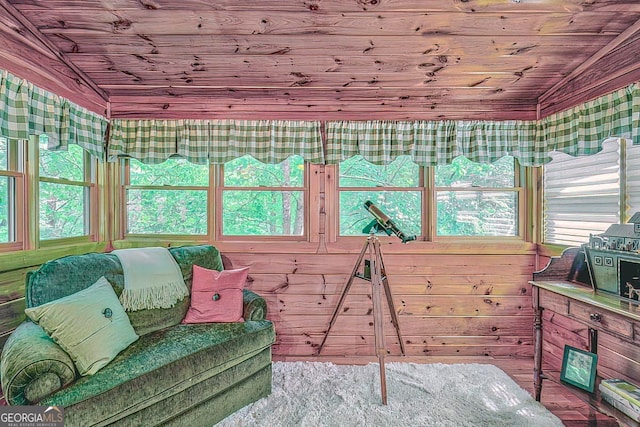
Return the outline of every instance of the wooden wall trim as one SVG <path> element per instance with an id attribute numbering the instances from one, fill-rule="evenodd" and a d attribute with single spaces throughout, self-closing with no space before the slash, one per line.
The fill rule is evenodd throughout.
<path id="1" fill-rule="evenodd" d="M 90 252 L 103 252 L 105 247 L 105 242 L 93 242 L 90 243 L 67 245 L 56 247 L 50 247 L 43 249 L 29 250 L 13 252 L 0 253 L 0 273 L 16 270 L 24 268 L 38 266 L 43 263 L 53 259 L 68 255 L 82 254 Z"/>
<path id="2" fill-rule="evenodd" d="M 271 90 L 242 90 L 243 97 L 231 94 L 227 88 L 213 91 L 207 89 L 211 95 L 206 97 L 201 96 L 179 95 L 170 98 L 149 96 L 119 96 L 111 98 L 112 112 L 110 117 L 118 119 L 219 119 L 254 120 L 511 120 L 536 120 L 536 106 L 535 101 L 528 103 L 524 101 L 504 103 L 481 100 L 451 100 L 447 99 L 427 100 L 425 96 L 404 97 L 381 89 L 369 99 L 363 99 L 361 91 L 356 91 L 360 99 L 353 101 L 346 92 L 343 100 L 341 97 L 311 100 L 288 94 L 270 96 Z"/>
<path id="3" fill-rule="evenodd" d="M 84 73 L 64 58 L 61 52 L 50 42 L 6 0 L 0 0 L 0 36 L 4 45 L 0 52 L 0 67 L 44 89 L 69 100 L 100 115 L 105 115 L 107 94 L 102 90 Z"/>

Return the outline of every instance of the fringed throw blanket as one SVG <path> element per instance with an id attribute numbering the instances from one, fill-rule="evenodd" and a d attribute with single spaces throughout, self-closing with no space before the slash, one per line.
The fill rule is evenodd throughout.
<path id="1" fill-rule="evenodd" d="M 129 249 L 116 250 L 112 252 L 118 257 L 123 267 L 124 279 L 124 289 L 119 299 L 126 311 L 135 311 L 144 309 L 163 308 L 170 308 L 178 301 L 189 295 L 189 291 L 185 284 L 181 271 L 176 261 L 166 248 L 155 247 L 151 248 Z"/>

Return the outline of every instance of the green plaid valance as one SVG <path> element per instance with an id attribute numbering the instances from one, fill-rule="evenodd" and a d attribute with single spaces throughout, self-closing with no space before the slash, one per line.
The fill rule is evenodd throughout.
<path id="1" fill-rule="evenodd" d="M 170 157 L 177 155 L 185 158 L 192 163 L 201 164 L 206 164 L 208 160 L 209 145 L 210 137 L 209 122 L 201 120 L 125 120 L 113 119 L 111 123 L 110 135 L 108 147 L 108 161 L 114 161 L 120 156 L 125 156 L 137 159 L 144 163 L 153 164 L 162 163 Z"/>
<path id="2" fill-rule="evenodd" d="M 501 122 L 479 121 L 379 121 L 349 122 L 328 122 L 326 126 L 327 152 L 327 162 L 335 164 L 355 155 L 361 155 L 368 161 L 375 164 L 387 164 L 400 155 L 410 155 L 415 163 L 424 166 L 450 164 L 455 157 L 462 155 L 475 162 L 490 163 L 506 155 L 512 155 L 519 158 L 523 164 L 535 163 L 546 154 L 541 144 L 536 143 L 537 125 L 536 121 L 507 121 Z"/>
<path id="3" fill-rule="evenodd" d="M 640 144 L 640 88 L 636 83 L 630 86 L 575 107 L 536 121 L 335 121 L 326 123 L 327 163 L 336 164 L 355 155 L 361 155 L 368 161 L 375 164 L 387 164 L 400 155 L 410 155 L 415 163 L 425 166 L 448 164 L 457 156 L 462 155 L 475 162 L 490 163 L 506 155 L 514 156 L 524 166 L 538 166 L 551 161 L 550 152 L 558 151 L 575 156 L 593 154 L 602 150 L 602 142 L 611 136 L 631 138 L 634 144 Z"/>
<path id="4" fill-rule="evenodd" d="M 640 144 L 640 87 L 635 83 L 627 87 L 564 111 L 552 115 L 543 119 L 538 122 L 540 140 L 547 141 L 546 148 L 549 152 L 555 150 L 574 156 L 594 154 L 602 150 L 602 142 L 609 137 L 624 137 L 632 140 L 634 144 Z"/>
<path id="5" fill-rule="evenodd" d="M 221 164 L 247 154 L 265 163 L 279 163 L 291 155 L 300 155 L 312 163 L 336 164 L 355 155 L 360 155 L 373 164 L 387 164 L 400 155 L 410 155 L 415 163 L 425 166 L 449 164 L 456 157 L 462 155 L 475 162 L 491 163 L 506 155 L 515 156 L 523 166 L 538 166 L 551 161 L 550 152 L 559 151 L 575 156 L 593 154 L 600 151 L 604 140 L 613 136 L 631 138 L 635 144 L 640 144 L 640 88 L 636 83 L 628 87 L 540 120 L 516 121 L 332 121 L 326 123 L 326 160 L 324 155 L 319 122 L 288 121 L 196 120 L 113 120 L 109 145 L 109 159 L 113 160 L 119 156 L 129 156 L 146 163 L 159 163 L 175 155 L 182 156 L 192 162 Z"/>
<path id="6" fill-rule="evenodd" d="M 55 150 L 66 150 L 69 144 L 77 144 L 94 156 L 102 160 L 104 156 L 104 142 L 107 125 L 106 119 L 83 108 L 63 98 L 35 86 L 29 82 L 13 75 L 4 70 L 0 70 L 0 134 L 6 138 L 23 140 L 28 139 L 30 135 L 48 135 L 48 149 Z"/>
<path id="7" fill-rule="evenodd" d="M 245 155 L 250 155 L 261 162 L 273 164 L 281 162 L 291 155 L 300 155 L 307 161 L 313 163 L 324 163 L 324 159 L 319 122 L 305 121 L 193 120 L 124 120 L 114 119 L 111 123 L 108 160 L 114 160 L 122 156 L 128 156 L 149 164 L 160 163 L 172 156 L 181 156 L 194 163 L 203 164 L 208 160 L 214 164 L 221 164 Z"/>

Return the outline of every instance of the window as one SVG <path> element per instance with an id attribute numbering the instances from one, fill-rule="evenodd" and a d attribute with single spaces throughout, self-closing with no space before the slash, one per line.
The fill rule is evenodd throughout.
<path id="1" fill-rule="evenodd" d="M 3 138 L 0 141 L 0 243 L 5 243 L 15 240 L 10 231 L 10 225 L 13 221 L 12 218 L 13 214 L 11 206 L 13 204 L 13 200 L 9 200 L 10 196 L 9 195 L 12 184 L 12 178 L 7 174 L 8 168 L 8 141 Z"/>
<path id="2" fill-rule="evenodd" d="M 23 214 L 22 191 L 24 179 L 24 175 L 22 171 L 19 153 L 19 148 L 20 144 L 16 141 L 9 141 L 4 138 L 0 138 L 0 246 L 4 246 L 22 241 L 22 222 Z"/>
<path id="3" fill-rule="evenodd" d="M 197 165 L 180 158 L 172 158 L 160 164 L 148 165 L 133 159 L 123 161 L 128 163 L 124 188 L 126 204 L 126 234 L 207 235 L 208 227 L 209 199 L 208 195 L 209 181 L 209 169 L 207 165 Z"/>
<path id="4" fill-rule="evenodd" d="M 378 166 L 368 163 L 359 155 L 341 163 L 339 175 L 339 218 L 340 236 L 363 235 L 363 230 L 373 219 L 362 206 L 369 199 L 398 224 L 405 234 L 427 236 L 428 227 L 432 223 L 437 236 L 516 236 L 520 234 L 518 217 L 521 189 L 515 161 L 512 157 L 505 157 L 492 164 L 481 164 L 472 162 L 463 157 L 458 157 L 450 165 L 433 167 L 435 188 L 428 186 L 421 168 L 412 162 L 410 156 L 401 156 L 388 165 Z M 431 219 L 425 207 L 425 192 L 435 200 L 435 217 Z"/>
<path id="5" fill-rule="evenodd" d="M 305 204 L 307 183 L 304 160 L 299 156 L 291 156 L 280 164 L 264 164 L 249 156 L 244 156 L 223 164 L 221 176 L 221 185 L 219 189 L 219 204 L 221 211 L 217 217 L 221 219 L 219 236 L 305 236 Z"/>
<path id="6" fill-rule="evenodd" d="M 626 149 L 625 168 L 625 180 L 626 198 L 628 205 L 626 213 L 628 214 L 625 219 L 633 216 L 636 212 L 640 212 L 640 145 L 627 145 Z"/>
<path id="7" fill-rule="evenodd" d="M 516 175 L 515 161 L 513 157 L 506 156 L 491 164 L 474 163 L 460 155 L 449 165 L 435 167 L 436 229 L 436 236 L 519 236 L 519 194 L 521 189 L 518 185 L 519 175 Z"/>
<path id="8" fill-rule="evenodd" d="M 69 145 L 68 151 L 52 151 L 46 150 L 47 136 L 41 136 L 39 140 L 40 145 L 39 159 L 39 236 L 41 240 L 86 236 L 91 234 L 89 219 L 93 169 L 91 165 L 90 157 L 83 149 L 76 145 Z"/>
<path id="9" fill-rule="evenodd" d="M 422 235 L 423 221 L 423 199 L 424 185 L 422 181 L 421 168 L 413 162 L 409 156 L 400 156 L 388 165 L 373 165 L 360 156 L 356 156 L 340 163 L 339 168 L 339 234 L 343 236 L 357 236 L 364 235 L 363 230 L 374 218 L 364 207 L 364 203 L 369 200 L 393 220 L 406 235 Z"/>
<path id="10" fill-rule="evenodd" d="M 550 243 L 577 246 L 588 242 L 590 234 L 603 233 L 611 224 L 624 223 L 634 213 L 640 210 L 640 193 L 637 188 L 640 177 L 638 170 L 640 163 L 640 146 L 631 146 L 629 142 L 623 139 L 612 138 L 604 142 L 602 151 L 591 156 L 575 157 L 562 153 L 553 153 L 551 162 L 544 166 L 544 243 Z"/>

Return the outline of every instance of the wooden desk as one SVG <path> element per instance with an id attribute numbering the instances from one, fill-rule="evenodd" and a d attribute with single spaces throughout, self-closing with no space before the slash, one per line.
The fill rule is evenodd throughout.
<path id="1" fill-rule="evenodd" d="M 575 337 L 565 336 L 567 344 L 593 352 L 598 353 L 598 342 L 613 348 L 605 347 L 604 353 L 614 352 L 613 358 L 599 356 L 598 371 L 600 377 L 605 377 L 601 373 L 610 372 L 612 375 L 606 377 L 618 377 L 618 374 L 625 375 L 634 383 L 640 383 L 640 365 L 631 367 L 640 357 L 640 306 L 635 302 L 627 301 L 615 296 L 595 292 L 582 285 L 561 281 L 532 281 L 533 289 L 535 349 L 534 354 L 534 374 L 535 396 L 538 401 L 542 384 L 542 354 L 544 345 L 543 336 L 543 310 L 549 313 L 545 318 L 576 335 Z M 561 315 L 562 322 L 552 320 Z M 632 360 L 617 360 L 621 357 Z"/>
<path id="2" fill-rule="evenodd" d="M 574 265 L 573 260 L 564 259 L 551 262 L 544 270 L 534 273 L 532 284 L 534 316 L 534 397 L 539 401 L 542 388 L 542 383 L 548 372 L 550 377 L 559 382 L 564 346 L 566 344 L 598 354 L 596 389 L 593 394 L 584 393 L 585 398 L 595 406 L 617 416 L 617 411 L 609 410 L 600 400 L 597 388 L 600 380 L 610 378 L 622 378 L 636 384 L 640 384 L 640 305 L 636 302 L 610 294 L 594 291 L 590 286 L 572 281 L 570 277 L 575 277 L 575 273 L 569 273 L 570 269 L 565 269 L 564 274 L 553 268 L 554 264 L 563 266 Z M 562 257 L 573 257 L 580 254 L 573 252 Z M 543 374 L 543 367 L 549 370 Z"/>

